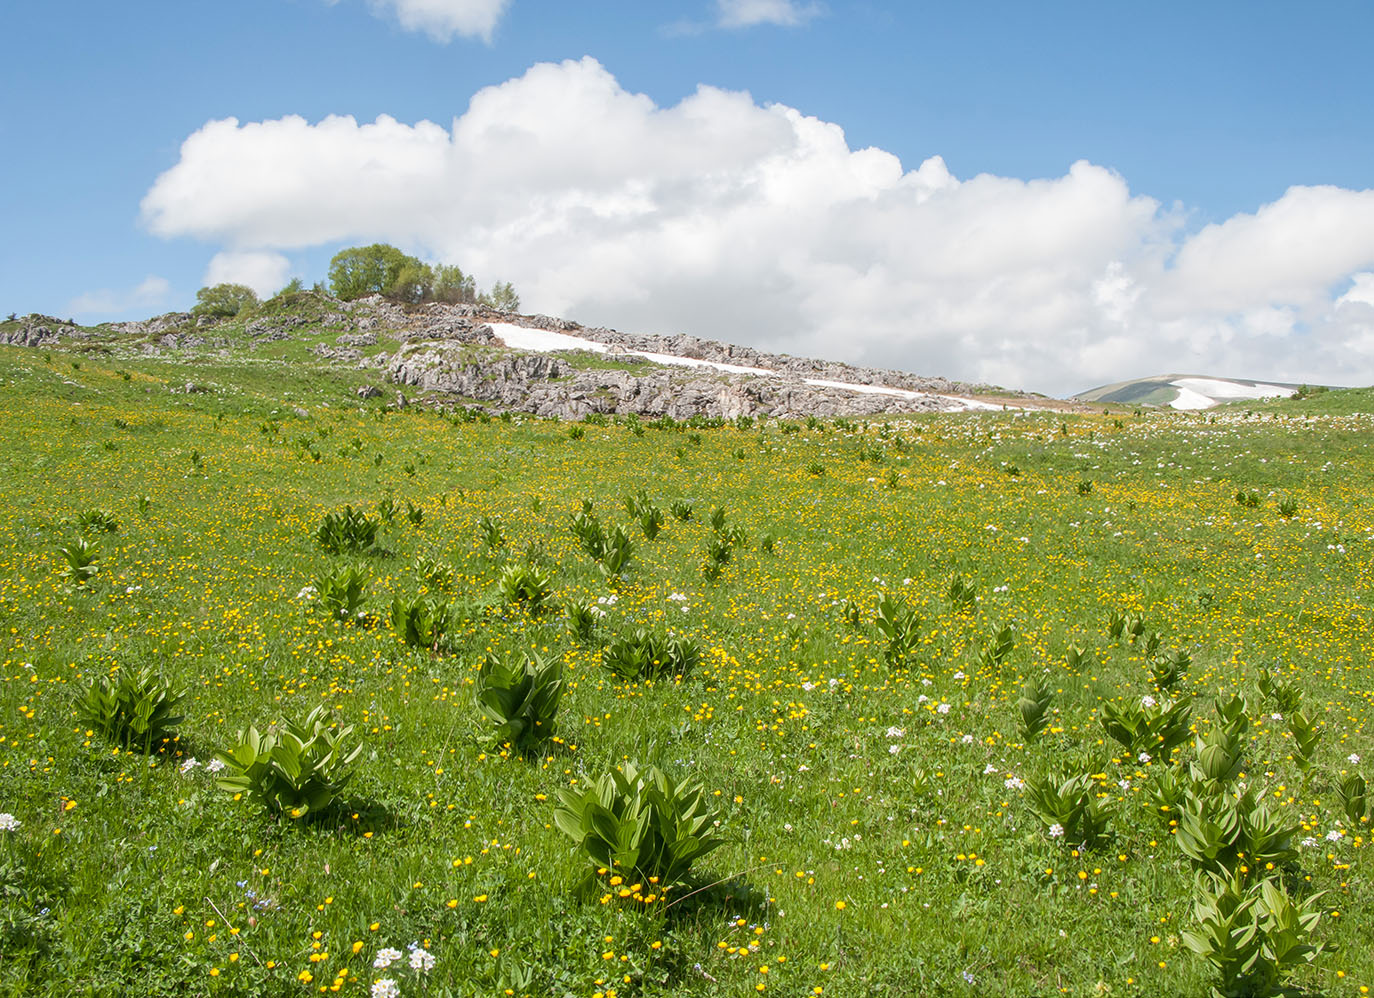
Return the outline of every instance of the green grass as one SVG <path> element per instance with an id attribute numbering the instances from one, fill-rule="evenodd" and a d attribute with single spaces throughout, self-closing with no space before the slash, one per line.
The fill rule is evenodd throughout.
<path id="1" fill-rule="evenodd" d="M 1211 975 L 1179 942 L 1192 923 L 1193 873 L 1146 796 L 1168 763 L 1124 753 L 1097 722 L 1103 702 L 1154 695 L 1142 647 L 1107 637 L 1109 611 L 1141 613 L 1166 650 L 1188 650 L 1198 731 L 1212 728 L 1211 696 L 1243 690 L 1253 699 L 1244 778 L 1314 841 L 1284 875 L 1295 895 L 1325 890 L 1317 939 L 1341 947 L 1296 976 L 1308 993 L 1347 996 L 1374 985 L 1367 825 L 1345 821 L 1332 794 L 1338 772 L 1371 772 L 1371 476 L 1369 391 L 1191 415 L 960 414 L 782 433 L 777 422 L 694 430 L 587 425 L 575 441 L 565 425 L 522 417 L 473 422 L 358 403 L 366 373 L 248 355 L 146 358 L 7 349 L 0 359 L 0 809 L 21 823 L 0 835 L 0 991 L 17 994 L 318 994 L 321 986 L 357 996 L 388 975 L 409 995 L 702 996 L 775 995 L 1203 995 Z M 558 789 L 582 785 L 627 759 L 703 782 L 729 842 L 697 865 L 695 886 L 649 904 L 622 899 L 553 826 Z M 360 735 L 364 747 L 341 809 L 300 820 L 276 819 L 218 789 L 205 767 L 241 728 L 319 707 Z M 531 651 L 564 664 L 558 741 L 537 759 L 507 758 L 474 705 L 474 682 L 486 654 Z M 179 737 L 151 756 L 124 753 L 85 731 L 75 705 L 95 677 L 150 665 L 189 690 Z M 1048 772 L 1089 773 L 1116 810 L 1107 847 L 1079 854 L 1046 834 L 1016 782 Z M 620 685 L 599 665 L 599 644 L 638 626 L 671 629 L 700 643 L 703 663 L 682 681 Z M 393 596 L 429 595 L 413 572 L 418 557 L 454 567 L 454 624 L 440 653 L 404 647 L 386 620 Z M 501 567 L 526 556 L 550 570 L 556 600 L 600 601 L 599 638 L 578 642 L 558 612 L 530 618 L 495 597 Z M 391 495 L 401 510 L 368 556 L 330 557 L 313 539 L 324 513 Z M 1323 734 L 1305 784 L 1285 725 L 1255 689 L 1261 666 L 1299 684 Z M 328 621 L 300 593 L 321 570 L 360 559 L 370 576 L 362 624 Z M 606 579 L 567 529 L 585 497 L 606 527 L 624 526 L 637 548 L 623 579 Z M 119 530 L 100 534 L 100 573 L 83 587 L 58 575 L 77 513 L 109 508 Z M 894 664 L 872 619 L 882 592 L 922 616 L 920 648 Z M 1030 677 L 1050 679 L 1055 716 L 1038 741 L 1022 744 L 1015 704 Z M 623 505 L 641 487 L 657 505 L 690 498 L 695 512 L 648 542 Z M 746 534 L 715 585 L 702 576 L 715 506 Z M 423 980 L 404 963 L 374 970 L 377 951 L 414 942 L 436 956 Z M 1004 622 L 1017 626 L 1016 650 L 999 666 L 979 662 L 988 632 Z M 973 610 L 954 612 L 943 595 L 955 574 L 978 587 Z M 489 549 L 477 523 L 497 520 L 504 545 Z M 1259 491 L 1259 508 L 1236 504 L 1238 489 Z M 405 520 L 407 499 L 425 511 L 419 528 Z M 843 600 L 860 606 L 857 628 L 843 621 Z M 1070 644 L 1090 655 L 1076 671 L 1067 665 Z M 191 380 L 210 392 L 171 392 Z"/>
<path id="2" fill-rule="evenodd" d="M 636 376 L 642 376 L 652 371 L 658 366 L 647 360 L 629 358 L 625 359 L 617 358 L 587 350 L 553 350 L 553 355 L 563 360 L 575 370 L 619 370 L 628 372 Z"/>

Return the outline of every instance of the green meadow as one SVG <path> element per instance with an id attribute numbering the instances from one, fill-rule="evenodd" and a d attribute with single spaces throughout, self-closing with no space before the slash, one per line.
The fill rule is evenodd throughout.
<path id="1" fill-rule="evenodd" d="M 1347 391 L 1196 413 L 1000 411 L 864 421 L 677 423 L 614 419 L 573 424 L 358 400 L 359 372 L 336 373 L 308 358 L 155 357 L 0 348 L 0 854 L 0 992 L 19 995 L 795 996 L 1042 995 L 1366 994 L 1374 982 L 1366 776 L 1374 763 L 1370 585 L 1374 516 L 1374 391 Z M 310 800 L 263 789 L 302 776 L 299 756 L 260 780 L 232 762 L 248 733 L 299 731 L 331 749 Z M 608 802 L 577 841 L 572 801 L 650 766 L 670 780 L 638 827 Z M 478 707 L 483 691 L 541 670 L 551 693 L 521 725 Z M 110 699 L 140 678 L 148 701 L 131 729 Z M 652 874 L 643 843 L 657 835 L 681 862 Z M 691 827 L 655 825 L 674 806 Z M 609 861 L 587 843 L 617 838 Z"/>

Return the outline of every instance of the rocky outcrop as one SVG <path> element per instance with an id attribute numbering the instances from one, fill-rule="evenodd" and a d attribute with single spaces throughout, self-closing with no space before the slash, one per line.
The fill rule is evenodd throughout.
<path id="1" fill-rule="evenodd" d="M 618 369 L 578 369 L 559 357 L 534 353 L 506 353 L 487 360 L 432 347 L 404 349 L 393 357 L 383 359 L 388 377 L 395 383 L 546 417 L 577 419 L 595 413 L 686 419 L 694 415 L 725 418 L 766 415 L 781 418 L 856 416 L 953 408 L 955 404 L 930 394 L 919 398 L 854 392 L 808 384 L 793 375 L 774 378 L 713 372 L 708 369 L 656 367 L 641 375 Z"/>
<path id="2" fill-rule="evenodd" d="M 859 416 L 959 408 L 960 402 L 942 396 L 987 391 L 988 386 L 779 354 L 688 335 L 630 334 L 545 315 L 518 315 L 471 303 L 406 305 L 374 297 L 344 303 L 312 291 L 276 311 L 267 308 L 248 320 L 200 321 L 188 313 L 169 313 L 146 320 L 86 328 L 35 314 L 0 332 L 0 344 L 41 347 L 90 338 L 150 354 L 207 347 L 251 346 L 291 338 L 311 339 L 310 354 L 329 364 L 376 369 L 397 386 L 498 408 L 572 420 L 595 412 L 685 419 L 695 415 L 726 418 L 764 415 L 785 418 Z M 496 336 L 490 323 L 503 323 L 572 335 L 610 348 L 606 353 L 584 357 L 511 350 Z M 655 364 L 640 356 L 642 352 L 764 370 L 764 374 L 725 373 L 710 367 Z M 401 342 L 396 353 L 366 357 L 361 349 L 385 340 Z M 895 389 L 912 394 L 876 393 L 812 383 L 808 380 Z"/>

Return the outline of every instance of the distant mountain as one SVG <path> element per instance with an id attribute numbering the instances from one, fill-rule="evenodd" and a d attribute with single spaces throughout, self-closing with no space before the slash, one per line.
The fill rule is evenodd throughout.
<path id="1" fill-rule="evenodd" d="M 1096 388 L 1078 394 L 1072 397 L 1083 402 L 1102 402 L 1192 410 L 1206 409 L 1224 403 L 1249 399 L 1282 398 L 1293 396 L 1302 386 L 1296 384 L 1194 375 L 1167 374 L 1121 382 Z"/>

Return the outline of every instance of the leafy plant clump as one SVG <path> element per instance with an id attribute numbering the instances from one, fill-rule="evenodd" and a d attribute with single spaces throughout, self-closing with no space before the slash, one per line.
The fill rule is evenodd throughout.
<path id="1" fill-rule="evenodd" d="M 313 579 L 318 608 L 332 620 L 355 621 L 364 615 L 361 608 L 368 581 L 366 569 L 360 565 L 347 565 L 323 570 Z"/>
<path id="2" fill-rule="evenodd" d="M 311 813 L 320 814 L 333 806 L 352 776 L 351 767 L 362 751 L 362 745 L 351 740 L 352 726 L 331 727 L 324 707 L 316 707 L 300 722 L 280 718 L 260 733 L 254 725 L 238 733 L 236 745 L 216 755 L 228 772 L 215 781 L 221 789 L 261 802 L 270 812 L 296 819 Z"/>
<path id="3" fill-rule="evenodd" d="M 536 750 L 553 736 L 555 719 L 563 689 L 563 670 L 559 660 L 546 661 L 537 654 L 527 652 L 517 662 L 489 654 L 481 667 L 477 681 L 476 698 L 479 709 L 495 725 L 494 736 L 498 744 L 509 744 L 521 753 Z"/>
<path id="4" fill-rule="evenodd" d="M 656 886 L 660 892 L 684 884 L 693 864 L 727 841 L 715 833 L 716 815 L 709 809 L 703 785 L 685 780 L 676 784 L 657 766 L 638 767 L 628 761 L 623 768 L 605 773 L 584 790 L 560 790 L 554 823 L 597 866 Z"/>
<path id="5" fill-rule="evenodd" d="M 59 574 L 74 586 L 84 586 L 98 574 L 100 567 L 97 563 L 100 555 L 100 546 L 96 543 L 87 540 L 83 537 L 78 537 L 57 549 L 65 561 Z"/>
<path id="6" fill-rule="evenodd" d="M 1218 998 L 1268 998 L 1295 993 L 1285 985 L 1294 970 L 1315 960 L 1326 946 L 1309 942 L 1322 913 L 1316 905 L 1320 893 L 1295 902 L 1275 877 L 1247 886 L 1239 875 L 1211 876 L 1200 879 L 1195 891 L 1194 910 L 1199 929 L 1180 933 L 1183 945 L 1212 965 L 1218 980 L 1211 993 Z"/>
<path id="7" fill-rule="evenodd" d="M 885 656 L 890 664 L 899 665 L 915 653 L 920 643 L 921 617 L 909 607 L 898 603 L 889 594 L 884 594 L 879 601 L 874 623 L 886 642 Z"/>
<path id="8" fill-rule="evenodd" d="M 1147 695 L 1138 703 L 1117 704 L 1109 702 L 1104 704 L 1099 720 L 1108 735 L 1136 755 L 1144 753 L 1156 758 L 1167 759 L 1174 748 L 1187 742 L 1190 735 L 1191 707 L 1186 700 L 1171 701 L 1158 701 Z"/>
<path id="9" fill-rule="evenodd" d="M 537 614 L 547 607 L 553 595 L 552 576 L 537 564 L 525 562 L 512 562 L 504 567 L 498 580 L 497 587 L 503 601 L 509 605 L 522 607 L 532 614 Z"/>
<path id="10" fill-rule="evenodd" d="M 325 515 L 316 533 L 316 539 L 322 548 L 332 554 L 363 553 L 374 547 L 377 542 L 380 520 L 371 519 L 363 511 L 347 506 L 342 512 L 331 511 Z"/>
<path id="11" fill-rule="evenodd" d="M 171 683 L 146 666 L 137 672 L 120 671 L 113 679 L 106 677 L 97 678 L 76 706 L 81 720 L 106 739 L 126 749 L 137 749 L 148 752 L 172 737 L 176 726 L 184 720 L 183 716 L 174 713 L 187 694 L 174 688 Z"/>
<path id="12" fill-rule="evenodd" d="M 602 651 L 602 665 L 623 681 L 655 680 L 667 676 L 686 677 L 702 658 L 699 645 L 690 638 L 672 637 L 644 628 L 640 628 L 618 638 Z"/>
<path id="13" fill-rule="evenodd" d="M 1027 799 L 1046 827 L 1048 835 L 1071 845 L 1092 848 L 1105 842 L 1108 837 L 1107 826 L 1112 813 L 1112 804 L 1096 797 L 1096 784 L 1090 774 L 1082 774 L 1066 778 L 1051 775 L 1043 779 L 1027 778 L 1026 783 Z"/>
<path id="14" fill-rule="evenodd" d="M 393 599 L 390 615 L 392 626 L 406 646 L 439 651 L 448 630 L 450 621 L 450 606 L 448 601 L 433 597 L 421 597 L 407 598 L 398 594 Z"/>
<path id="15" fill-rule="evenodd" d="M 88 509 L 77 514 L 75 519 L 78 529 L 83 532 L 116 532 L 120 528 L 114 513 L 107 509 Z"/>

